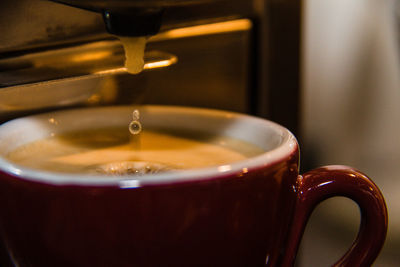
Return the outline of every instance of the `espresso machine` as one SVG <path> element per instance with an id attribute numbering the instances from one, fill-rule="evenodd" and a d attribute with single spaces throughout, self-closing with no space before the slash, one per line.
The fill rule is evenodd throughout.
<path id="1" fill-rule="evenodd" d="M 22 116 L 52 110 L 89 106 L 139 104 L 179 105 L 222 109 L 251 114 L 270 119 L 284 125 L 298 136 L 299 117 L 301 1 L 288 0 L 84 0 L 1 0 L 0 7 L 0 123 Z M 124 68 L 124 50 L 117 36 L 147 36 L 147 43 L 144 59 L 144 71 L 137 75 L 128 74 Z M 5 250 L 0 243 L 0 254 L 4 254 Z"/>
<path id="2" fill-rule="evenodd" d="M 195 106 L 231 110 L 261 116 L 282 124 L 294 132 L 298 133 L 299 87 L 299 65 L 301 1 L 289 0 L 116 0 L 101 0 L 21 0 L 17 1 L 5 0 L 0 3 L 0 121 L 4 121 L 20 116 L 49 110 L 82 106 L 132 104 L 155 104 Z M 148 36 L 145 58 L 145 70 L 137 75 L 132 75 L 123 70 L 124 60 L 124 50 L 117 36 Z"/>

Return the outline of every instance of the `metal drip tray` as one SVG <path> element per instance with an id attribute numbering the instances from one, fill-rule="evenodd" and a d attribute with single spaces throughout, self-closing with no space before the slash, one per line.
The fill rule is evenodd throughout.
<path id="1" fill-rule="evenodd" d="M 96 10 L 110 9 L 121 8 L 144 7 L 164 7 L 185 5 L 206 3 L 209 2 L 222 1 L 220 0 L 133 0 L 135 1 L 129 0 L 52 0 L 52 1 L 66 4 L 79 7 Z"/>
<path id="2" fill-rule="evenodd" d="M 35 109 L 54 106 L 63 106 L 96 100 L 96 94 L 101 88 L 100 84 L 108 76 L 127 73 L 124 64 L 125 58 L 124 51 L 119 41 L 102 41 L 78 46 L 25 55 L 8 59 L 0 60 L 0 113 Z M 156 68 L 166 67 L 177 62 L 177 56 L 168 53 L 157 51 L 150 51 L 145 53 L 145 62 L 144 71 Z"/>
<path id="3" fill-rule="evenodd" d="M 43 82 L 49 83 L 69 79 L 77 80 L 82 79 L 93 78 L 97 76 L 126 72 L 124 65 L 125 56 L 124 51 L 119 41 L 103 41 L 83 45 L 38 53 L 34 53 L 12 58 L 0 60 L 0 70 L 5 70 L 0 72 L 0 87 L 10 87 L 28 85 L 36 85 Z M 177 62 L 176 56 L 168 53 L 157 51 L 150 51 L 145 53 L 145 70 L 155 68 L 165 67 L 173 64 Z"/>

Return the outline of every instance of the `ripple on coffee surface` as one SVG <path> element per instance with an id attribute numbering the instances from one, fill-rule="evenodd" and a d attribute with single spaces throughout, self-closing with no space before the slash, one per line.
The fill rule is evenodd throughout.
<path id="1" fill-rule="evenodd" d="M 265 152 L 253 145 L 243 141 L 225 137 L 187 133 L 165 132 L 145 130 L 140 134 L 140 145 L 132 143 L 129 132 L 125 129 L 118 128 L 116 129 L 104 129 L 78 132 L 55 136 L 19 147 L 8 155 L 8 159 L 20 165 L 31 168 L 53 172 L 94 174 L 117 176 L 128 174 L 142 175 L 160 172 L 223 165 L 242 160 Z"/>

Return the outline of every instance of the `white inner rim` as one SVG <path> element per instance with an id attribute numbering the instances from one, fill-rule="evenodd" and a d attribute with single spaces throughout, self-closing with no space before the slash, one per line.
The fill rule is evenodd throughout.
<path id="1" fill-rule="evenodd" d="M 255 117 L 231 112 L 195 108 L 163 106 L 116 106 L 112 107 L 89 108 L 60 111 L 21 118 L 10 121 L 0 126 L 0 169 L 21 178 L 46 183 L 60 185 L 91 185 L 95 186 L 114 185 L 124 188 L 129 188 L 152 184 L 161 184 L 213 178 L 244 172 L 283 160 L 297 148 L 297 142 L 295 138 L 287 129 L 273 122 Z M 91 129 L 94 124 L 98 127 L 127 126 L 132 119 L 132 112 L 136 107 L 140 110 L 142 124 L 146 127 L 164 127 L 211 132 L 251 142 L 267 151 L 261 155 L 228 165 L 138 176 L 111 177 L 95 175 L 72 174 L 56 173 L 30 169 L 9 162 L 5 157 L 8 152 L 21 145 L 59 133 L 69 131 Z"/>

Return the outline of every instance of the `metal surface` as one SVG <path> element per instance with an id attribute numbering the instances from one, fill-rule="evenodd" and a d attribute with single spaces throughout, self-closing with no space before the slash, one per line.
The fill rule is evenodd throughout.
<path id="1" fill-rule="evenodd" d="M 0 60 L 0 69 L 2 69 L 0 77 L 0 93 L 6 86 L 8 90 L 16 89 L 16 86 L 25 86 L 23 85 L 38 86 L 44 82 L 48 83 L 74 80 L 89 79 L 101 75 L 127 73 L 124 64 L 125 58 L 124 51 L 119 41 L 104 41 L 91 43 L 73 47 L 59 49 L 43 52 L 33 53 L 18 57 Z M 144 70 L 146 70 L 163 67 L 167 67 L 177 62 L 176 56 L 169 53 L 157 51 L 146 51 L 144 58 L 145 63 Z"/>
<path id="2" fill-rule="evenodd" d="M 52 0 L 50 1 L 58 2 L 78 7 L 83 8 L 100 11 L 103 10 L 111 10 L 117 8 L 134 8 L 162 7 L 166 7 L 188 5 L 206 3 L 212 2 L 225 1 L 227 0 Z"/>
<path id="3" fill-rule="evenodd" d="M 78 46 L 58 49 L 0 60 L 0 83 L 4 86 L 0 90 L 0 115 L 31 111 L 51 107 L 63 107 L 80 103 L 98 104 L 111 101 L 115 103 L 149 103 L 204 106 L 247 112 L 249 99 L 247 89 L 252 24 L 250 20 L 243 19 L 170 30 L 150 38 L 147 48 L 145 69 L 150 69 L 138 75 L 128 75 L 122 67 L 124 60 L 122 48 L 118 40 L 95 42 Z M 172 66 L 179 57 L 179 64 Z M 225 97 L 234 92 L 229 98 Z"/>
<path id="4" fill-rule="evenodd" d="M 70 68 L 69 72 L 58 71 L 57 69 L 49 70 L 47 66 L 30 68 L 20 71 L 8 72 L 8 76 L 12 76 L 14 82 L 19 84 L 0 89 L 0 113 L 12 112 L 24 110 L 30 110 L 54 106 L 64 106 L 93 100 L 92 96 L 99 92 L 101 82 L 109 76 L 119 75 L 128 73 L 123 65 L 123 56 L 115 56 L 112 61 L 103 60 L 99 68 L 93 69 L 98 60 L 87 60 L 90 62 L 68 62 L 64 61 L 65 67 Z M 177 62 L 177 57 L 168 53 L 157 51 L 150 51 L 145 54 L 145 60 L 144 71 L 152 69 L 167 67 Z M 87 54 L 88 57 L 109 53 L 107 50 Z"/>
<path id="5" fill-rule="evenodd" d="M 106 30 L 101 13 L 93 12 L 46 0 L 0 0 L 0 33 L 0 58 L 6 58 L 28 53 L 39 50 L 41 51 L 54 49 L 54 47 L 67 46 L 94 41 L 109 39 L 113 37 Z M 204 24 L 246 17 L 252 17 L 255 13 L 253 1 L 232 0 L 228 5 L 223 1 L 205 3 L 197 5 L 179 6 L 166 8 L 163 15 L 160 32 L 164 32 L 171 29 Z"/>
<path id="6" fill-rule="evenodd" d="M 186 42 L 167 39 L 159 42 L 163 46 L 160 50 L 170 52 L 178 56 L 179 62 L 159 78 L 158 74 L 165 71 L 156 71 L 137 76 L 110 77 L 104 86 L 102 79 L 97 85 L 99 91 L 104 87 L 116 88 L 117 94 L 125 97 L 112 98 L 112 103 L 145 103 L 139 92 L 153 90 L 152 97 L 162 99 L 162 103 L 176 103 L 178 96 L 167 91 L 179 87 L 184 100 L 188 91 L 192 91 L 193 101 L 179 102 L 187 105 L 208 106 L 237 110 L 268 118 L 283 124 L 296 134 L 299 123 L 300 53 L 301 1 L 293 0 L 232 0 L 204 2 L 193 5 L 181 5 L 165 8 L 160 35 L 172 29 L 178 30 L 185 27 L 242 18 L 248 18 L 253 24 L 253 28 L 248 32 L 245 44 L 230 44 L 234 39 L 217 35 L 203 36 L 201 48 L 197 44 L 197 38 L 180 38 Z M 63 47 L 67 47 L 95 41 L 109 40 L 113 37 L 106 32 L 101 14 L 45 0 L 1 0 L 0 5 L 0 58 L 8 59 L 42 51 L 49 51 Z M 185 89 L 177 85 L 182 77 L 198 77 L 199 65 L 208 66 L 213 79 L 203 76 L 201 80 L 185 78 Z M 246 57 L 245 68 L 229 68 L 230 59 Z M 203 54 L 208 50 L 209 55 L 222 59 L 217 67 L 211 57 L 200 57 L 196 55 Z M 210 85 L 219 80 L 220 93 L 214 94 L 215 87 Z M 210 49 L 210 44 L 214 43 L 214 37 L 222 44 Z M 57 103 L 69 102 L 60 100 L 56 103 L 49 103 L 48 106 L 65 107 Z M 184 65 L 180 55 L 177 46 L 184 50 Z M 59 91 L 60 96 L 70 89 L 65 85 Z M 228 70 L 220 77 L 219 66 Z M 180 69 L 179 76 L 174 74 L 173 69 Z M 245 82 L 234 83 L 236 77 Z M 233 46 L 228 55 L 226 46 Z M 145 85 L 151 80 L 152 86 Z M 198 95 L 196 102 L 193 95 Z M 208 99 L 201 97 L 208 94 Z"/>

